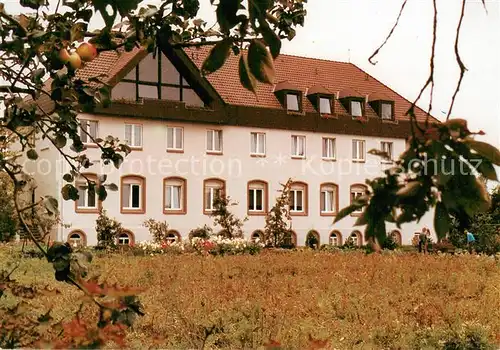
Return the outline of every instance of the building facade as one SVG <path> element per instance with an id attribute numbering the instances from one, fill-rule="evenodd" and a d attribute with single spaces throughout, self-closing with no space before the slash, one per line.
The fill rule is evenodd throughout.
<path id="1" fill-rule="evenodd" d="M 356 213 L 333 225 L 335 214 L 367 190 L 365 179 L 381 175 L 383 171 L 393 166 L 392 161 L 369 154 L 370 149 L 384 150 L 394 159 L 405 150 L 409 129 L 409 120 L 404 114 L 411 103 L 352 64 L 283 55 L 276 60 L 276 84 L 260 85 L 255 95 L 244 89 L 239 82 L 237 57 L 232 57 L 221 70 L 207 77 L 200 76 L 199 69 L 209 49 L 169 50 L 155 58 L 139 49 L 128 53 L 104 53 L 79 72 L 83 79 L 105 73 L 112 88 L 112 105 L 80 116 L 81 137 L 87 148 L 87 153 L 93 164 L 83 175 L 98 182 L 102 173 L 107 175 L 106 183 L 116 183 L 118 191 L 108 193 L 108 198 L 102 203 L 86 189 L 86 180 L 78 179 L 76 183 L 81 198 L 75 202 L 62 200 L 60 190 L 65 183 L 62 176 L 70 170 L 59 153 L 43 141 L 38 142 L 39 161 L 30 165 L 38 184 L 37 195 L 51 195 L 60 199 L 63 226 L 57 227 L 57 240 L 76 240 L 89 245 L 96 245 L 95 221 L 101 207 L 120 222 L 126 230 L 119 239 L 122 244 L 152 239 L 143 224 L 149 218 L 168 222 L 173 239 L 186 238 L 190 230 L 214 222 L 210 216 L 215 196 L 222 191 L 239 204 L 230 208 L 240 217 L 248 217 L 244 229 L 246 237 L 257 237 L 264 229 L 266 212 L 272 207 L 281 187 L 290 177 L 293 181 L 290 206 L 294 244 L 304 245 L 309 232 L 313 233 L 321 244 L 341 244 L 351 237 L 358 244 L 364 244 L 363 227 L 354 227 Z M 123 140 L 133 149 L 119 169 L 103 164 L 94 140 L 112 135 Z M 399 229 L 388 224 L 388 229 L 400 243 L 408 244 L 423 226 L 431 227 L 432 217 L 431 213 L 419 223 L 408 224 Z M 424 111 L 417 110 L 417 119 L 425 118 Z"/>

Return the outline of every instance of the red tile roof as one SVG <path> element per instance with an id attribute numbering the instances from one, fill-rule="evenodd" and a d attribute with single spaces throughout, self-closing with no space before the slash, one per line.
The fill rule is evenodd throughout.
<path id="1" fill-rule="evenodd" d="M 310 58 L 281 54 L 275 61 L 275 83 L 287 81 L 305 93 L 308 88 L 319 85 L 334 93 L 349 89 L 356 90 L 362 97 L 375 93 L 384 95 L 395 102 L 395 111 L 396 119 L 407 120 L 406 113 L 411 104 L 409 101 L 353 64 L 349 63 Z M 221 70 L 207 76 L 208 80 L 228 104 L 274 108 L 283 108 L 273 92 L 274 86 L 259 83 L 256 96 L 251 92 L 242 87 L 239 81 L 238 70 L 238 58 L 232 55 L 227 61 Z M 186 52 L 197 66 L 201 67 L 203 61 L 209 51 L 209 47 L 186 49 Z M 314 106 L 307 99 L 303 99 L 305 112 L 315 112 Z M 418 120 L 425 121 L 426 113 L 419 108 L 414 109 Z M 371 108 L 367 108 L 367 116 L 372 117 L 378 117 Z M 342 106 L 336 101 L 335 110 L 345 112 Z"/>
<path id="2" fill-rule="evenodd" d="M 275 83 L 286 82 L 287 86 L 292 86 L 306 94 L 308 90 L 321 88 L 334 94 L 338 92 L 343 95 L 354 91 L 355 95 L 364 97 L 371 95 L 383 96 L 395 102 L 395 115 L 397 120 L 409 120 L 405 114 L 411 103 L 391 89 L 353 64 L 349 63 L 294 56 L 282 54 L 275 61 Z M 256 95 L 244 88 L 239 81 L 238 68 L 238 57 L 231 55 L 222 68 L 218 71 L 205 77 L 208 81 L 227 104 L 234 105 L 251 106 L 278 109 L 283 108 L 274 93 L 276 86 L 258 83 Z M 88 64 L 78 72 L 78 77 L 86 79 L 103 74 L 102 80 L 113 86 L 147 54 L 144 49 L 135 49 L 130 52 L 122 52 L 118 53 L 111 51 L 101 53 L 95 60 Z M 210 46 L 199 48 L 189 48 L 184 51 L 199 69 L 209 52 Z M 308 99 L 303 98 L 303 111 L 308 112 L 316 112 L 315 108 Z M 335 113 L 346 114 L 345 110 L 337 99 L 334 106 Z M 418 121 L 425 121 L 426 113 L 419 108 L 415 108 Z M 366 112 L 367 116 L 377 118 L 376 113 L 367 105 Z M 51 100 L 43 102 L 51 103 Z"/>

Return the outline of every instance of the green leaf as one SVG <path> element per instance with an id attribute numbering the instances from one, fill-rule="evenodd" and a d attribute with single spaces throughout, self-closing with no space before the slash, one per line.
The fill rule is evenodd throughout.
<path id="1" fill-rule="evenodd" d="M 38 155 L 36 151 L 33 149 L 29 149 L 31 150 L 28 150 L 26 154 L 28 158 L 28 159 L 32 160 L 36 160 L 38 159 Z"/>
<path id="2" fill-rule="evenodd" d="M 66 173 L 68 174 L 64 174 L 63 179 L 64 181 L 69 182 L 73 182 L 74 180 L 74 178 L 72 174 Z"/>
<path id="3" fill-rule="evenodd" d="M 61 149 L 65 147 L 67 142 L 67 138 L 62 135 L 57 135 L 55 139 L 54 138 L 54 143 L 57 148 Z"/>
<path id="4" fill-rule="evenodd" d="M 70 41 L 72 42 L 76 41 L 80 41 L 84 39 L 85 33 L 87 30 L 87 24 L 85 23 L 79 22 L 74 24 L 71 28 L 70 33 L 71 38 Z"/>
<path id="5" fill-rule="evenodd" d="M 257 80 L 264 83 L 271 84 L 274 82 L 275 74 L 274 65 L 272 57 L 270 53 L 266 47 L 261 41 L 257 40 L 252 40 L 248 49 L 248 64 L 250 71 Z"/>
<path id="6" fill-rule="evenodd" d="M 256 94 L 256 92 L 257 82 L 255 78 L 249 71 L 247 61 L 245 56 L 241 54 L 239 62 L 239 73 L 240 81 L 243 87 L 244 87 L 248 90 Z"/>
<path id="7" fill-rule="evenodd" d="M 420 189 L 422 185 L 420 182 L 416 181 L 410 181 L 403 187 L 399 189 L 396 193 L 397 196 L 404 197 L 411 197 L 416 195 Z"/>
<path id="8" fill-rule="evenodd" d="M 357 219 L 354 225 L 355 226 L 363 226 L 367 224 L 368 222 L 366 218 L 366 209 Z"/>
<path id="9" fill-rule="evenodd" d="M 58 207 L 58 202 L 54 197 L 50 196 L 46 196 L 43 202 L 44 206 L 49 214 L 54 215 L 52 214 L 56 214 L 59 212 Z"/>
<path id="10" fill-rule="evenodd" d="M 281 48 L 282 45 L 281 40 L 274 30 L 271 29 L 265 20 L 264 20 L 260 22 L 261 24 L 261 32 L 263 36 L 264 40 L 269 47 L 272 57 L 275 59 L 279 56 Z"/>
<path id="11" fill-rule="evenodd" d="M 232 41 L 231 39 L 224 39 L 224 40 L 216 44 L 211 50 L 208 56 L 203 63 L 202 68 L 202 74 L 207 75 L 216 71 L 222 67 L 229 56 L 231 51 Z"/>
<path id="12" fill-rule="evenodd" d="M 335 223 L 339 221 L 349 215 L 356 211 L 357 211 L 363 208 L 364 205 L 363 204 L 355 203 L 339 211 L 339 212 L 336 216 L 334 222 Z"/>
<path id="13" fill-rule="evenodd" d="M 104 201 L 107 197 L 107 192 L 105 187 L 100 185 L 97 191 L 98 197 L 100 201 Z"/>
<path id="14" fill-rule="evenodd" d="M 439 239 L 445 238 L 450 229 L 450 220 L 448 211 L 446 207 L 442 202 L 438 202 L 436 206 L 434 220 L 434 227 L 437 235 Z"/>
<path id="15" fill-rule="evenodd" d="M 497 174 L 495 169 L 491 162 L 487 160 L 481 160 L 477 169 L 486 179 L 494 181 L 498 181 Z"/>
<path id="16" fill-rule="evenodd" d="M 389 154 L 386 152 L 376 149 L 372 149 L 367 152 L 372 155 L 378 156 L 386 160 L 392 160 Z"/>
<path id="17" fill-rule="evenodd" d="M 112 161 L 116 169 L 119 169 L 124 160 L 122 156 L 118 154 L 115 154 L 112 159 Z"/>
<path id="18" fill-rule="evenodd" d="M 487 143 L 475 140 L 470 138 L 466 138 L 463 142 L 471 147 L 475 151 L 482 156 L 490 161 L 495 165 L 500 166 L 500 151 L 495 147 Z"/>
<path id="19" fill-rule="evenodd" d="M 228 34 L 233 27 L 238 23 L 237 12 L 239 7 L 240 1 L 234 0 L 220 0 L 216 10 L 217 21 L 222 32 Z"/>
<path id="20" fill-rule="evenodd" d="M 105 183 L 107 179 L 107 175 L 105 174 L 101 174 L 103 175 L 99 175 L 99 181 L 102 185 L 103 184 Z"/>
<path id="21" fill-rule="evenodd" d="M 72 185 L 71 184 L 67 184 L 61 189 L 61 193 L 64 200 L 78 200 L 79 198 L 78 190 Z"/>
<path id="22" fill-rule="evenodd" d="M 118 191 L 118 186 L 116 184 L 112 183 L 111 184 L 107 184 L 106 187 L 109 189 L 107 190 L 114 191 L 112 192 Z"/>

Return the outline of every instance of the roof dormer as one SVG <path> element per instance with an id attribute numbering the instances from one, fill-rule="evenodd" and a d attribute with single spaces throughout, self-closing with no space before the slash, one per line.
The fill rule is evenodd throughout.
<path id="1" fill-rule="evenodd" d="M 383 94 L 379 93 L 369 94 L 368 102 L 372 108 L 382 120 L 394 120 L 394 101 L 387 96 Z"/>
<path id="2" fill-rule="evenodd" d="M 349 114 L 356 118 L 365 116 L 365 97 L 354 89 L 346 89 L 339 92 L 338 98 L 341 103 Z"/>
<path id="3" fill-rule="evenodd" d="M 276 84 L 274 91 L 275 94 L 278 99 L 287 112 L 294 113 L 301 113 L 303 110 L 302 91 L 294 85 L 287 81 L 284 81 Z"/>
<path id="4" fill-rule="evenodd" d="M 334 94 L 324 87 L 320 85 L 314 85 L 313 87 L 309 88 L 307 92 L 307 96 L 311 103 L 315 108 L 321 115 L 329 115 L 333 114 L 334 106 Z"/>

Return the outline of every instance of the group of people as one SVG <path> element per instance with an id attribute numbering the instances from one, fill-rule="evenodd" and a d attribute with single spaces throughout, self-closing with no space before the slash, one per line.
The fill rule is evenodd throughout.
<path id="1" fill-rule="evenodd" d="M 418 247 L 420 253 L 429 253 L 428 248 L 429 244 L 431 241 L 431 234 L 430 230 L 426 227 L 425 226 L 419 236 Z M 470 251 L 474 249 L 474 243 L 476 240 L 473 233 L 472 233 L 468 231 L 467 230 L 466 235 L 468 250 Z"/>

